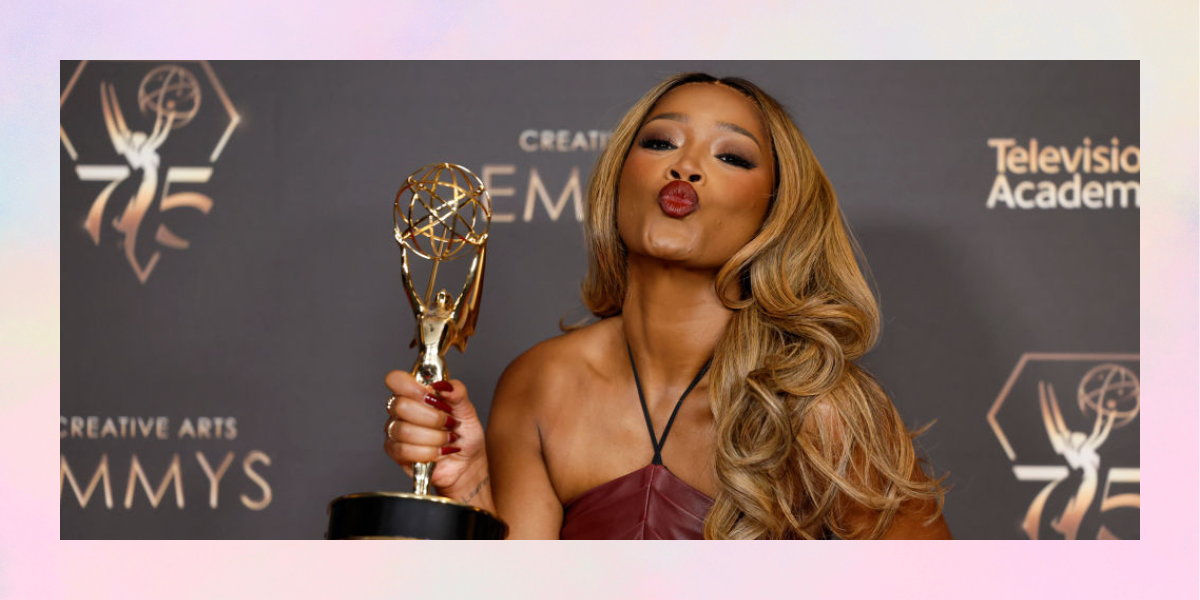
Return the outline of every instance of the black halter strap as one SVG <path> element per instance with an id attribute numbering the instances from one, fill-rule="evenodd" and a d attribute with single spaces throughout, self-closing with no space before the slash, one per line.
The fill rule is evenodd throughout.
<path id="1" fill-rule="evenodd" d="M 627 344 L 632 369 L 639 398 L 654 450 L 652 464 L 662 465 L 661 452 L 668 434 L 679 410 L 684 400 L 708 371 L 711 365 L 712 358 L 707 361 L 685 390 L 677 402 L 664 429 L 661 439 L 656 439 L 653 426 L 647 404 L 645 400 L 632 350 Z"/>

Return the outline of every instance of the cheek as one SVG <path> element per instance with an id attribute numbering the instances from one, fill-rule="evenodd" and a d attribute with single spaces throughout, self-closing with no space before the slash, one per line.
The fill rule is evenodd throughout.
<path id="1" fill-rule="evenodd" d="M 764 222 L 771 206 L 774 189 L 774 178 L 770 177 L 764 181 L 760 181 L 756 188 L 756 193 L 752 202 L 752 208 L 751 212 L 755 217 L 755 232 L 759 229 Z"/>
<path id="2" fill-rule="evenodd" d="M 754 211 L 756 224 L 755 229 L 757 231 L 765 221 L 766 216 L 770 208 L 771 200 L 769 195 L 768 195 L 757 202 Z"/>
<path id="3" fill-rule="evenodd" d="M 634 149 L 627 157 L 622 167 L 618 186 L 620 191 L 628 190 L 635 193 L 637 187 L 644 186 L 647 181 L 651 180 L 654 163 L 645 154 Z"/>
<path id="4" fill-rule="evenodd" d="M 765 191 L 755 190 L 753 199 L 746 199 L 743 195 L 742 200 L 713 225 L 713 232 L 720 241 L 716 242 L 714 250 L 723 255 L 731 255 L 751 241 L 760 230 L 764 222 L 770 206 L 770 189 Z"/>
<path id="5" fill-rule="evenodd" d="M 637 152 L 632 152 L 623 165 L 618 184 L 617 200 L 618 204 L 618 229 L 624 227 L 628 220 L 635 217 L 638 204 L 646 201 L 648 184 L 653 165 L 647 160 L 638 156 Z M 657 188 L 652 192 L 657 194 Z"/>
<path id="6" fill-rule="evenodd" d="M 737 221 L 739 230 L 747 229 L 757 233 L 763 223 L 770 207 L 771 199 L 771 188 L 760 184 L 749 186 L 750 190 L 748 199 L 744 194 L 737 212 Z"/>

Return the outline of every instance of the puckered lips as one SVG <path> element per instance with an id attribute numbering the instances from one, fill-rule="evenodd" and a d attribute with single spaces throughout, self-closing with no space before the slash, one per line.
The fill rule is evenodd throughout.
<path id="1" fill-rule="evenodd" d="M 661 209 L 666 215 L 675 218 L 684 218 L 696 210 L 699 205 L 698 195 L 692 185 L 684 181 L 677 180 L 669 183 L 660 190 L 658 197 L 658 202 Z"/>

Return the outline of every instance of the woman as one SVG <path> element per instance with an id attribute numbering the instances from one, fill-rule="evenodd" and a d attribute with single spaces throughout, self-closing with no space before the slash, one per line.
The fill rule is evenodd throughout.
<path id="1" fill-rule="evenodd" d="M 941 512 L 943 489 L 921 471 L 908 431 L 879 385 L 852 362 L 874 345 L 879 319 L 875 301 L 861 274 L 831 186 L 798 129 L 778 103 L 748 81 L 682 73 L 652 88 L 622 119 L 594 171 L 588 190 L 589 271 L 583 285 L 584 301 L 599 321 L 537 345 L 508 366 L 496 389 L 487 437 L 461 382 L 441 382 L 428 391 L 404 371 L 390 372 L 386 382 L 397 398 L 391 405 L 386 452 L 409 471 L 413 462 L 438 460 L 432 481 L 443 495 L 496 512 L 509 523 L 511 538 L 626 537 L 787 538 L 950 537 Z"/>

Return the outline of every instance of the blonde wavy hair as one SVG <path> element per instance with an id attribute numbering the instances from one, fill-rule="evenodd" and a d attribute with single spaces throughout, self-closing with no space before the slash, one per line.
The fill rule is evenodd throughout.
<path id="1" fill-rule="evenodd" d="M 758 106 L 769 131 L 776 164 L 774 195 L 760 231 L 719 270 L 715 283 L 719 297 L 735 314 L 716 347 L 710 374 L 710 392 L 716 432 L 715 471 L 719 491 L 705 524 L 706 538 L 767 539 L 881 537 L 903 507 L 937 505 L 925 523 L 932 523 L 940 514 L 944 492 L 940 482 L 925 475 L 912 445 L 913 436 L 873 377 L 852 362 L 865 354 L 876 342 L 880 315 L 875 299 L 856 261 L 857 244 L 848 231 L 830 183 L 798 128 L 782 106 L 751 82 L 737 78 L 718 79 L 703 73 L 682 73 L 660 83 L 639 100 L 618 123 L 590 178 L 585 232 L 590 267 L 582 285 L 584 304 L 599 319 L 620 314 L 626 295 L 626 249 L 617 232 L 618 183 L 626 155 L 650 110 L 670 89 L 693 82 L 722 85 L 741 92 Z M 848 511 L 866 509 L 871 525 L 854 527 L 847 522 Z"/>

